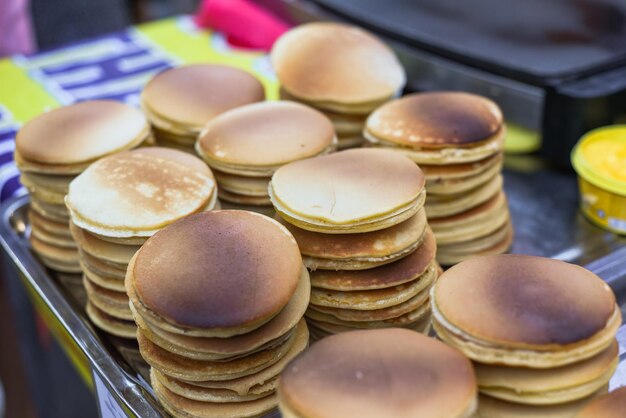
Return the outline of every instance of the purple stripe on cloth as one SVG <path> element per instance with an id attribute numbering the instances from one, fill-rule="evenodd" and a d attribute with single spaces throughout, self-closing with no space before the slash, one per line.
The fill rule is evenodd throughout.
<path id="1" fill-rule="evenodd" d="M 22 187 L 21 183 L 19 181 L 19 176 L 15 176 L 8 179 L 2 186 L 0 194 L 0 201 L 3 201 L 15 195 L 15 192 Z"/>
<path id="2" fill-rule="evenodd" d="M 7 131 L 1 132 L 0 130 L 0 142 L 6 141 L 9 140 L 14 140 L 17 132 L 17 131 L 12 129 Z"/>
<path id="3" fill-rule="evenodd" d="M 13 152 L 6 152 L 8 153 L 4 153 L 0 154 L 0 166 L 9 163 L 13 161 Z"/>

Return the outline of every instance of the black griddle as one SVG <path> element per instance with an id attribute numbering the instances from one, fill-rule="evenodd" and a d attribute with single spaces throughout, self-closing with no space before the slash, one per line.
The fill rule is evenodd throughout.
<path id="1" fill-rule="evenodd" d="M 266 0 L 261 2 L 293 23 L 330 19 L 346 21 L 366 28 L 386 38 L 397 51 L 409 75 L 408 90 L 464 90 L 488 96 L 500 103 L 509 122 L 539 133 L 543 140 L 542 155 L 562 165 L 569 165 L 569 152 L 582 134 L 593 128 L 626 120 L 626 0 L 347 0 Z"/>

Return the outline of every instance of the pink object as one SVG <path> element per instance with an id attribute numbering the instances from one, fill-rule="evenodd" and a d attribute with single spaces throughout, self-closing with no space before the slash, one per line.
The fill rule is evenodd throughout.
<path id="1" fill-rule="evenodd" d="M 30 17 L 28 0 L 0 0 L 0 57 L 20 53 L 29 53 L 34 52 L 35 46 Z"/>
<path id="2" fill-rule="evenodd" d="M 203 0 L 194 18 L 195 23 L 201 27 L 210 28 L 225 34 L 230 43 L 239 47 L 269 51 L 275 40 L 290 28 L 287 24 L 259 6 L 247 0 Z"/>

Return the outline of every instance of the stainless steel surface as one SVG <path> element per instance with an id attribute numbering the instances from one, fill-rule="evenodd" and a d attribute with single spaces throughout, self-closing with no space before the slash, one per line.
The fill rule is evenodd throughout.
<path id="1" fill-rule="evenodd" d="M 532 157 L 506 158 L 505 165 L 505 187 L 509 201 L 516 234 L 512 252 L 545 256 L 585 265 L 598 274 L 612 286 L 625 313 L 626 311 L 626 239 L 597 228 L 584 219 L 577 208 L 577 186 L 575 177 L 571 174 L 553 171 Z M 158 417 L 164 414 L 146 382 L 147 366 L 139 354 L 135 343 L 109 336 L 92 327 L 84 314 L 85 293 L 77 275 L 51 275 L 30 252 L 27 237 L 29 227 L 26 216 L 27 196 L 11 200 L 0 207 L 0 242 L 12 261 L 35 291 L 51 309 L 90 361 L 92 366 L 119 401 L 138 417 Z M 611 383 L 612 387 L 626 385 L 626 326 L 622 326 L 618 335 L 620 342 L 620 366 Z M 267 417 L 279 417 L 277 411 Z"/>

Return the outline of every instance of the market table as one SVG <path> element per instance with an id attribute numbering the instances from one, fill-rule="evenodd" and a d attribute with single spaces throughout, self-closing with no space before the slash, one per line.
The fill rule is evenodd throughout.
<path id="1" fill-rule="evenodd" d="M 269 99 L 277 98 L 277 85 L 266 54 L 230 48 L 222 35 L 198 29 L 187 16 L 142 25 L 120 32 L 30 56 L 17 56 L 0 61 L 0 202 L 0 240 L 9 257 L 20 273 L 21 280 L 35 306 L 89 387 L 96 390 L 102 407 L 132 416 L 159 416 L 162 412 L 141 375 L 142 361 L 136 350 L 97 331 L 89 325 L 82 310 L 80 281 L 68 275 L 60 275 L 49 281 L 49 274 L 28 251 L 25 210 L 28 200 L 13 161 L 14 137 L 21 124 L 40 113 L 54 107 L 88 99 L 115 99 L 137 106 L 140 89 L 151 76 L 163 69 L 184 63 L 213 62 L 236 66 L 252 72 L 263 82 Z M 626 239 L 602 230 L 590 224 L 578 211 L 578 190 L 574 173 L 555 171 L 531 154 L 505 157 L 505 186 L 512 214 L 515 236 L 512 252 L 545 256 L 585 265 L 606 280 L 616 290 L 621 306 L 626 308 Z M 611 385 L 625 384 L 626 378 L 626 327 L 619 332 L 621 362 Z"/>

